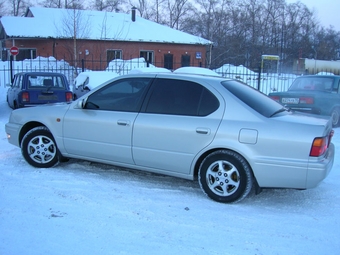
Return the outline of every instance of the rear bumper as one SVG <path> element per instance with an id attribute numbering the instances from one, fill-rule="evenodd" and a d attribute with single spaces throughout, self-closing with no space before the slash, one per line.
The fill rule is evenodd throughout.
<path id="1" fill-rule="evenodd" d="M 289 108 L 295 111 L 307 113 L 320 115 L 321 114 L 321 110 L 317 108 L 305 107 L 296 107 L 292 106 Z"/>
<path id="2" fill-rule="evenodd" d="M 308 167 L 306 182 L 306 188 L 312 188 L 316 187 L 319 183 L 327 177 L 331 170 L 333 166 L 335 153 L 335 148 L 334 144 L 331 143 L 328 149 L 327 153 L 324 158 L 316 160 L 315 162 L 311 161 L 309 162 Z"/>

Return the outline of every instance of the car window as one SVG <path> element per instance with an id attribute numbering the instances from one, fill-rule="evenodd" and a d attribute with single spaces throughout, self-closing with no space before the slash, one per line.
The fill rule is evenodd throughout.
<path id="1" fill-rule="evenodd" d="M 248 85 L 238 81 L 231 80 L 229 81 L 223 81 L 222 84 L 223 86 L 244 103 L 262 115 L 266 117 L 271 117 L 274 113 L 283 108 L 283 106 L 259 91 L 253 88 Z"/>
<path id="2" fill-rule="evenodd" d="M 66 86 L 61 76 L 45 75 L 31 75 L 29 76 L 28 77 L 28 84 L 29 88 L 33 89 L 36 88 L 42 88 L 46 87 L 47 88 L 60 89 L 60 88 L 64 89 Z"/>
<path id="3" fill-rule="evenodd" d="M 334 86 L 332 90 L 333 90 L 333 93 L 340 93 L 340 80 L 339 78 L 337 82 L 334 82 Z"/>
<path id="4" fill-rule="evenodd" d="M 17 75 L 15 78 L 14 82 L 13 83 L 13 87 L 20 88 L 21 88 L 23 76 L 21 75 Z"/>
<path id="5" fill-rule="evenodd" d="M 175 115 L 204 116 L 208 115 L 218 109 L 219 105 L 219 101 L 211 92 L 201 85 L 193 82 L 173 79 L 156 79 L 153 84 L 152 93 L 146 107 L 146 112 L 149 113 L 170 114 Z"/>
<path id="6" fill-rule="evenodd" d="M 119 80 L 111 83 L 107 85 L 90 95 L 86 101 L 84 109 L 102 110 L 119 111 L 134 112 L 139 110 L 141 106 L 143 97 L 152 78 L 126 78 L 128 79 Z"/>
<path id="7" fill-rule="evenodd" d="M 313 76 L 315 77 L 298 78 L 294 81 L 292 85 L 290 86 L 289 91 L 300 90 L 308 91 L 309 90 L 313 90 L 331 92 L 333 88 L 334 79 L 329 77 L 323 77 Z"/>

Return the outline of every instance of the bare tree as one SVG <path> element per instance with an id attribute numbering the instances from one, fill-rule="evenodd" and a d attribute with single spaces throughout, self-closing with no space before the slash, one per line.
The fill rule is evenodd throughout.
<path id="1" fill-rule="evenodd" d="M 90 4 L 91 9 L 92 9 L 100 11 L 116 12 L 120 10 L 122 5 L 126 1 L 122 0 L 93 0 Z"/>
<path id="2" fill-rule="evenodd" d="M 6 15 L 6 5 L 5 2 L 6 4 L 5 0 L 1 0 L 0 3 L 0 17 Z"/>
<path id="3" fill-rule="evenodd" d="M 30 6 L 30 3 L 28 1 L 22 0 L 11 0 L 10 5 L 11 5 L 11 9 L 10 13 L 14 16 L 20 16 L 24 14 L 28 6 Z"/>
<path id="4" fill-rule="evenodd" d="M 73 60 L 73 65 L 75 68 L 75 73 L 78 65 L 78 58 L 79 50 L 77 50 L 81 48 L 81 40 L 78 39 L 84 39 L 88 38 L 91 30 L 90 20 L 89 16 L 84 15 L 84 12 L 76 8 L 77 4 L 75 2 L 75 8 L 64 10 L 64 14 L 62 20 L 58 21 L 55 25 L 57 32 L 59 38 L 68 39 L 72 39 L 72 43 L 66 43 L 63 45 L 68 52 Z"/>
<path id="5" fill-rule="evenodd" d="M 64 8 L 64 4 L 63 0 L 43 0 L 45 1 L 40 1 L 42 2 L 38 3 L 44 7 L 49 8 Z"/>
<path id="6" fill-rule="evenodd" d="M 167 6 L 168 20 L 167 25 L 172 28 L 178 29 L 180 28 L 182 19 L 189 13 L 192 8 L 191 4 L 190 4 L 189 0 L 167 0 L 166 2 Z"/>

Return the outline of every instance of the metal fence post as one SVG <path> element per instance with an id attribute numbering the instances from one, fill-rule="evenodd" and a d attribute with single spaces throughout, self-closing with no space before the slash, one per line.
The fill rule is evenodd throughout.
<path id="1" fill-rule="evenodd" d="M 261 72 L 262 68 L 260 65 L 258 75 L 258 83 L 257 87 L 258 91 L 260 91 L 261 79 Z"/>
<path id="2" fill-rule="evenodd" d="M 85 63 L 84 59 L 81 59 L 81 64 L 82 68 L 81 66 L 82 72 L 84 72 L 85 68 Z"/>
<path id="3" fill-rule="evenodd" d="M 11 53 L 10 58 L 10 71 L 11 83 L 12 85 L 14 80 L 13 71 L 13 56 Z"/>

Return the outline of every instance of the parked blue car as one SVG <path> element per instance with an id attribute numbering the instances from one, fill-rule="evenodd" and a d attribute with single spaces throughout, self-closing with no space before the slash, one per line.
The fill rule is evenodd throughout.
<path id="1" fill-rule="evenodd" d="M 24 72 L 15 74 L 13 82 L 7 92 L 7 101 L 9 106 L 14 109 L 21 108 L 29 106 L 33 106 L 50 103 L 65 102 L 71 102 L 73 99 L 73 94 L 69 86 L 66 76 L 60 73 L 44 72 Z"/>

